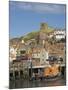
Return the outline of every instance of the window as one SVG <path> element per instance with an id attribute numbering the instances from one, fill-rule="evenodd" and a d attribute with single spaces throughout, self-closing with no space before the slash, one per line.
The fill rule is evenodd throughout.
<path id="1" fill-rule="evenodd" d="M 25 50 L 21 50 L 20 52 L 21 54 L 25 54 L 27 52 Z"/>

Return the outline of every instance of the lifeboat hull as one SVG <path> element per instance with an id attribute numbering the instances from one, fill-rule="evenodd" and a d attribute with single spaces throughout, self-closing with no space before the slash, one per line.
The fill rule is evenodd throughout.
<path id="1" fill-rule="evenodd" d="M 48 78 L 52 78 L 60 75 L 59 67 L 57 66 L 51 66 L 53 67 L 48 67 L 44 69 L 44 77 Z"/>

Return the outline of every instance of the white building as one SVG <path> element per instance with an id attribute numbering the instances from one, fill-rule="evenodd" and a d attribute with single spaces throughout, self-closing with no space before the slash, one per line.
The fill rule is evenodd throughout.
<path id="1" fill-rule="evenodd" d="M 43 48 L 42 50 L 41 48 L 40 55 L 40 62 L 41 64 L 48 63 L 48 61 L 46 61 L 48 58 L 48 52 Z"/>
<path id="2" fill-rule="evenodd" d="M 59 40 L 63 38 L 64 40 L 66 35 L 66 34 L 65 30 L 56 30 L 55 29 L 54 34 L 57 40 Z"/>
<path id="3" fill-rule="evenodd" d="M 35 49 L 32 54 L 32 58 L 36 61 L 35 62 L 39 64 L 40 62 L 40 65 L 49 64 L 49 62 L 45 60 L 49 59 L 48 58 L 48 52 L 43 48 L 39 49 L 41 48 L 37 49 Z"/>
<path id="4" fill-rule="evenodd" d="M 66 31 L 65 30 L 61 30 L 55 29 L 57 30 L 54 30 L 50 33 L 49 33 L 48 37 L 51 38 L 52 38 L 54 35 L 57 40 L 61 40 L 62 38 L 65 39 L 66 33 Z"/>
<path id="5" fill-rule="evenodd" d="M 17 50 L 12 47 L 11 46 L 9 52 L 9 56 L 10 62 L 11 62 L 16 59 Z"/>

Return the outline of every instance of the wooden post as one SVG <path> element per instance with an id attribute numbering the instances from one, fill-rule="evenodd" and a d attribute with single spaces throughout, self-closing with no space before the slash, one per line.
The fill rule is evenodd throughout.
<path id="1" fill-rule="evenodd" d="M 20 79 L 20 64 L 18 64 L 18 73 Z"/>
<path id="2" fill-rule="evenodd" d="M 15 81 L 15 67 L 13 63 L 13 78 Z"/>

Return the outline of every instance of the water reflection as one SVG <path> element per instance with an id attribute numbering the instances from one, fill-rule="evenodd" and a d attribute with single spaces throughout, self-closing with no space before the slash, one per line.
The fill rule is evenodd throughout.
<path id="1" fill-rule="evenodd" d="M 9 85 L 10 89 L 17 88 L 25 88 L 38 87 L 42 87 L 55 86 L 62 86 L 66 85 L 66 82 L 64 81 L 66 81 L 64 77 L 63 77 L 61 78 L 60 78 L 56 80 L 46 81 L 48 80 L 40 80 L 42 81 L 38 80 L 33 81 L 25 80 L 21 80 L 23 79 L 18 80 L 10 81 L 10 87 Z"/>

